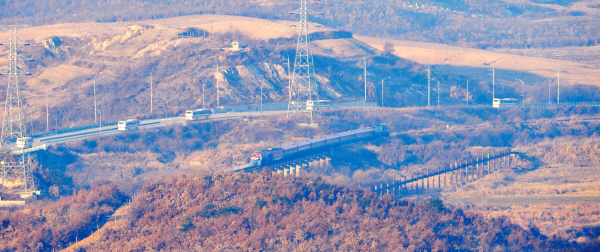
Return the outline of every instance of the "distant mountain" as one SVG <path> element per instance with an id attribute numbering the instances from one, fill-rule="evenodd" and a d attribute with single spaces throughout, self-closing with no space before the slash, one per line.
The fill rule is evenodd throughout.
<path id="1" fill-rule="evenodd" d="M 580 1 L 572 0 L 503 1 L 425 0 L 383 1 L 359 0 L 357 1 L 325 1 L 311 4 L 312 9 L 323 12 L 323 16 L 314 17 L 314 21 L 334 28 L 348 30 L 362 35 L 395 37 L 401 39 L 483 48 L 536 48 L 595 45 L 600 43 L 599 27 L 591 24 L 598 23 L 600 7 L 591 0 Z M 219 14 L 238 15 L 270 19 L 296 20 L 295 16 L 286 13 L 299 7 L 297 1 L 276 1 L 270 0 L 238 1 L 223 0 L 205 1 L 128 0 L 124 1 L 80 1 L 60 0 L 56 1 L 32 0 L 0 3 L 0 23 L 25 23 L 35 25 L 71 22 L 115 22 L 156 19 L 194 14 Z"/>

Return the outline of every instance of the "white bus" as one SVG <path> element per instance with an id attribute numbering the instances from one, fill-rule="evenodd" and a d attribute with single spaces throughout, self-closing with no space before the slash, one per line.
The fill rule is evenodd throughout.
<path id="1" fill-rule="evenodd" d="M 21 138 L 17 138 L 16 143 L 17 148 L 25 149 L 32 148 L 32 142 L 33 142 L 31 137 L 23 137 Z"/>
<path id="2" fill-rule="evenodd" d="M 306 105 L 306 109 L 309 110 L 319 110 L 328 109 L 332 107 L 333 106 L 333 102 L 330 100 L 318 100 L 316 101 L 308 100 Z"/>
<path id="3" fill-rule="evenodd" d="M 493 106 L 494 108 L 507 107 L 517 107 L 518 105 L 518 100 L 514 98 L 494 98 L 493 101 Z"/>
<path id="4" fill-rule="evenodd" d="M 118 130 L 121 131 L 136 130 L 138 129 L 140 125 L 140 121 L 137 119 L 129 119 L 125 121 L 119 121 L 118 124 Z"/>
<path id="5" fill-rule="evenodd" d="M 203 120 L 208 119 L 208 118 L 212 113 L 212 111 L 207 109 L 199 109 L 195 110 L 186 110 L 185 117 L 186 120 L 199 120 L 197 119 Z"/>

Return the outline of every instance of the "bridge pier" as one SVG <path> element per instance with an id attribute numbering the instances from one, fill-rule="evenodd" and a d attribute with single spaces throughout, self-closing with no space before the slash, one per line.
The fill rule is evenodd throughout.
<path id="1" fill-rule="evenodd" d="M 296 164 L 295 170 L 297 178 L 299 175 L 300 177 L 302 166 L 302 164 Z"/>
<path id="2" fill-rule="evenodd" d="M 480 160 L 478 156 L 476 159 L 476 168 L 478 174 L 480 171 Z M 472 177 L 473 179 L 474 181 L 474 177 Z"/>
<path id="3" fill-rule="evenodd" d="M 438 173 L 437 171 L 438 175 L 437 175 L 438 177 L 438 189 L 441 189 L 441 171 L 439 166 L 438 168 Z"/>
<path id="4" fill-rule="evenodd" d="M 429 175 L 430 173 L 430 168 L 427 168 L 426 178 L 423 179 L 426 180 L 427 184 L 427 189 L 430 189 L 430 180 L 431 180 Z"/>
<path id="5" fill-rule="evenodd" d="M 497 158 L 495 150 L 493 150 L 493 155 L 494 159 L 492 161 L 492 170 L 494 171 L 498 170 L 496 168 L 496 158 Z"/>
<path id="6" fill-rule="evenodd" d="M 491 174 L 490 165 L 490 155 L 488 152 L 488 159 L 487 163 L 488 169 L 488 175 Z"/>
<path id="7" fill-rule="evenodd" d="M 283 171 L 283 176 L 286 177 L 290 174 L 289 173 L 290 169 L 288 168 L 284 168 Z"/>

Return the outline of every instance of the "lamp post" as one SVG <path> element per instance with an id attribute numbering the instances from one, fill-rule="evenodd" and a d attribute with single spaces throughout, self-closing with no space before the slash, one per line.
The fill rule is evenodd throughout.
<path id="1" fill-rule="evenodd" d="M 100 122 L 99 126 L 100 130 L 100 134 L 102 134 L 102 109 L 98 110 L 98 111 L 100 115 Z"/>
<path id="2" fill-rule="evenodd" d="M 437 79 L 436 81 L 437 83 L 437 95 L 438 93 L 437 102 L 437 106 L 439 109 L 440 101 L 440 83 Z"/>
<path id="3" fill-rule="evenodd" d="M 32 115 L 34 110 L 37 106 L 38 105 L 34 105 L 34 107 L 33 105 L 30 111 L 30 134 L 33 134 L 33 130 Z"/>
<path id="4" fill-rule="evenodd" d="M 524 82 L 520 79 L 516 79 L 522 83 L 522 102 L 524 105 L 525 95 L 525 91 Z"/>
<path id="5" fill-rule="evenodd" d="M 469 80 L 467 80 L 466 83 L 466 103 L 468 107 L 469 104 Z"/>
<path id="6" fill-rule="evenodd" d="M 165 118 L 168 118 L 168 102 L 169 104 L 168 99 L 167 101 L 164 97 L 160 97 L 161 99 L 165 101 L 166 105 L 165 112 Z"/>
<path id="7" fill-rule="evenodd" d="M 381 107 L 384 107 L 384 80 L 389 79 L 387 78 L 392 78 L 389 76 L 387 77 L 383 79 L 382 78 L 381 95 Z"/>

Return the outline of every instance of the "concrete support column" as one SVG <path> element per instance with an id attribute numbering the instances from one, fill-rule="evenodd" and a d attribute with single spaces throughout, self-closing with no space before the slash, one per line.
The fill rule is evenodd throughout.
<path id="1" fill-rule="evenodd" d="M 430 187 L 430 178 L 429 176 L 430 172 L 428 167 L 427 169 L 426 178 L 423 179 L 426 180 L 427 184 L 427 189 L 431 188 Z"/>
<path id="2" fill-rule="evenodd" d="M 289 172 L 288 174 L 291 176 L 293 176 L 295 172 L 294 173 L 295 167 L 293 166 L 285 166 L 288 168 Z"/>
<path id="3" fill-rule="evenodd" d="M 447 187 L 447 182 L 446 178 L 447 176 L 447 172 L 445 172 L 444 175 L 444 188 Z"/>
<path id="4" fill-rule="evenodd" d="M 289 174 L 289 168 L 285 168 L 284 167 L 283 172 L 284 177 L 287 177 Z"/>
<path id="5" fill-rule="evenodd" d="M 390 188 L 389 183 L 386 183 L 386 193 L 389 194 L 390 194 Z M 393 188 L 392 189 L 393 191 Z"/>
<path id="6" fill-rule="evenodd" d="M 438 167 L 438 173 L 437 171 L 438 175 L 438 189 L 441 189 L 441 178 L 440 167 Z"/>
<path id="7" fill-rule="evenodd" d="M 295 170 L 296 176 L 300 176 L 301 172 L 302 165 L 300 164 L 296 164 Z"/>

